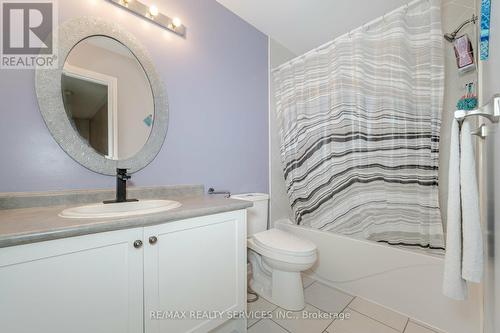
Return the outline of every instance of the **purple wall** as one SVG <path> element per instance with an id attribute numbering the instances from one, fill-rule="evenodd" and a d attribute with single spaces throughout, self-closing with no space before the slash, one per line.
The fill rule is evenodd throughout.
<path id="1" fill-rule="evenodd" d="M 267 37 L 212 0 L 155 0 L 161 11 L 168 15 L 180 17 L 188 29 L 188 37 L 184 39 L 155 26 L 103 0 L 64 0 L 59 2 L 60 22 L 79 16 L 97 16 L 121 25 L 139 39 L 148 50 L 167 88 L 170 106 L 170 124 L 166 140 L 161 152 L 149 166 L 134 175 L 133 184 L 139 186 L 182 184 L 199 184 L 239 192 L 268 190 L 268 68 Z M 114 177 L 98 175 L 82 167 L 64 153 L 50 135 L 38 110 L 34 87 L 34 72 L 25 70 L 0 70 L 0 92 L 1 110 L 0 133 L 0 192 L 35 191 L 114 187 Z"/>

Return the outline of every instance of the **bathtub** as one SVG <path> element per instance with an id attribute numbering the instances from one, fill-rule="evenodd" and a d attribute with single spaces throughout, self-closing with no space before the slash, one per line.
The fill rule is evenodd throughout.
<path id="1" fill-rule="evenodd" d="M 359 296 L 411 318 L 433 329 L 451 333 L 481 333 L 481 316 L 482 300 L 480 287 L 476 284 L 470 287 L 468 300 L 460 302 L 449 299 L 441 293 L 444 259 L 443 255 L 432 254 L 344 236 L 278 221 L 274 225 L 278 228 L 314 242 L 318 249 L 318 262 L 306 274 L 321 282 L 355 296 Z"/>

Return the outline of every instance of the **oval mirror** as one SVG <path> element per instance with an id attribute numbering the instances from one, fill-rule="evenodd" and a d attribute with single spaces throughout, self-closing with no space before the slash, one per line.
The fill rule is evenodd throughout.
<path id="1" fill-rule="evenodd" d="M 100 154 L 109 159 L 120 160 L 131 158 L 141 150 L 148 140 L 154 121 L 154 101 L 150 83 L 144 69 L 131 51 L 124 45 L 115 39 L 105 36 L 92 36 L 82 40 L 73 47 L 65 60 L 61 77 L 61 85 L 64 108 L 71 123 L 82 139 Z"/>
<path id="2" fill-rule="evenodd" d="M 92 17 L 80 17 L 59 24 L 57 53 L 60 60 L 56 62 L 57 68 L 36 68 L 36 91 L 41 114 L 52 136 L 65 152 L 76 161 L 85 167 L 95 172 L 107 175 L 116 175 L 117 169 L 127 169 L 129 173 L 135 173 L 151 163 L 160 151 L 165 140 L 168 127 L 168 101 L 165 87 L 156 70 L 153 61 L 146 50 L 137 39 L 120 26 Z"/>

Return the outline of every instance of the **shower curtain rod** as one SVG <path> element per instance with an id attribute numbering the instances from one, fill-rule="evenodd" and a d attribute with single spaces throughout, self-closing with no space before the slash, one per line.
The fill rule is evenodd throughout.
<path id="1" fill-rule="evenodd" d="M 362 25 L 343 34 L 337 37 L 333 40 L 327 42 L 301 55 L 300 55 L 273 69 L 272 68 L 272 72 L 276 71 L 282 68 L 290 65 L 306 57 L 311 54 L 329 46 L 335 41 L 339 39 L 350 35 L 362 29 L 364 29 L 379 23 L 385 19 L 385 17 L 389 16 L 393 14 L 402 10 L 407 10 L 412 7 L 418 4 L 425 2 L 429 2 L 431 0 L 414 0 L 404 5 L 399 7 Z"/>

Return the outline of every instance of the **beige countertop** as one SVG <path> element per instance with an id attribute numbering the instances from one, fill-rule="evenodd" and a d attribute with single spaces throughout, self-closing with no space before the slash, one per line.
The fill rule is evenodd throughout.
<path id="1" fill-rule="evenodd" d="M 149 226 L 184 219 L 244 209 L 252 206 L 251 202 L 233 199 L 227 199 L 219 196 L 198 195 L 178 198 L 182 206 L 169 211 L 153 214 L 132 216 L 124 218 L 106 219 L 72 219 L 62 218 L 57 215 L 64 209 L 70 207 L 81 206 L 81 204 L 63 205 L 0 210 L 0 248 L 17 245 L 102 232 L 131 228 Z M 176 197 L 170 199 L 176 200 Z"/>

